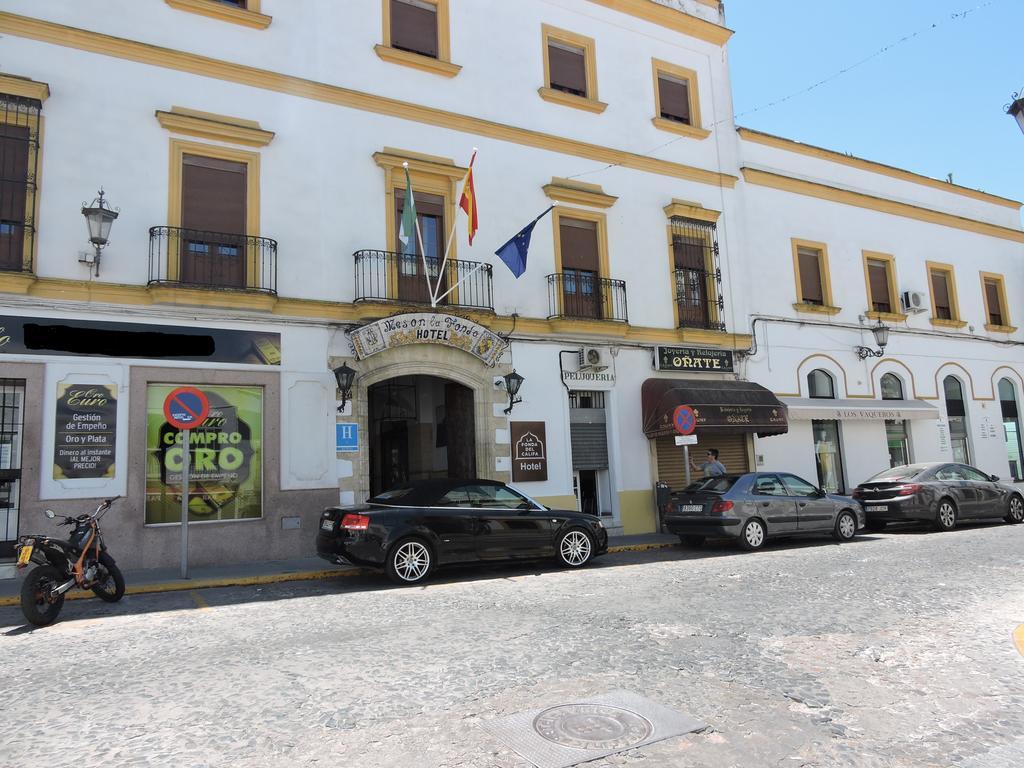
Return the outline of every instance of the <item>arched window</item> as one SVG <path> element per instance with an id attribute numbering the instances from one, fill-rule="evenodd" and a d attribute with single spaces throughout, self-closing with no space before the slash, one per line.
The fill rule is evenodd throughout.
<path id="1" fill-rule="evenodd" d="M 1004 378 L 999 381 L 998 390 L 1004 430 L 1004 435 L 1012 478 L 1016 481 L 1020 481 L 1023 473 L 1022 460 L 1024 456 L 1024 448 L 1022 444 L 1018 405 L 1015 386 L 1010 379 Z"/>
<path id="2" fill-rule="evenodd" d="M 902 381 L 895 375 L 891 373 L 885 373 L 881 379 L 881 395 L 883 400 L 905 400 Z"/>
<path id="3" fill-rule="evenodd" d="M 810 398 L 820 398 L 835 399 L 835 394 L 834 380 L 831 375 L 827 372 L 821 369 L 816 369 L 808 374 L 808 389 Z"/>
<path id="4" fill-rule="evenodd" d="M 950 438 L 954 461 L 966 464 L 970 463 L 967 417 L 962 384 L 955 376 L 947 376 L 943 383 L 947 416 L 949 424 Z"/>

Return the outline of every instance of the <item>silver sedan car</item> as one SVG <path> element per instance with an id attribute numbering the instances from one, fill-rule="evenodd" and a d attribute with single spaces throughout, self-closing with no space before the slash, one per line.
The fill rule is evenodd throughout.
<path id="1" fill-rule="evenodd" d="M 664 518 L 666 528 L 688 546 L 698 547 L 708 538 L 736 538 L 743 549 L 752 550 L 760 549 L 768 538 L 810 534 L 831 534 L 837 541 L 849 541 L 865 526 L 864 510 L 850 497 L 828 494 L 812 484 L 792 474 L 783 472 L 758 472 L 739 475 L 728 475 L 701 479 L 679 492 L 673 493 Z"/>

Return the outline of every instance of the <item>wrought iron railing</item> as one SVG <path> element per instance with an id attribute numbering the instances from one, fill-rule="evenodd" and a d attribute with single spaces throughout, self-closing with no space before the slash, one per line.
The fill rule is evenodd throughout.
<path id="1" fill-rule="evenodd" d="M 430 305 L 432 289 L 439 295 L 448 294 L 438 301 L 439 305 L 493 310 L 492 266 L 485 263 L 454 259 L 445 260 L 443 268 L 444 275 L 440 275 L 441 259 L 427 258 L 425 270 L 423 256 L 378 250 L 361 250 L 354 253 L 355 294 L 354 301 L 379 301 Z"/>
<path id="2" fill-rule="evenodd" d="M 722 277 L 719 262 L 719 248 L 715 223 L 674 216 L 670 221 L 673 247 L 675 293 L 680 327 L 722 331 L 726 330 L 724 322 L 724 300 L 722 290 Z"/>
<path id="3" fill-rule="evenodd" d="M 31 272 L 36 231 L 35 221 L 41 102 L 37 99 L 0 93 L 0 271 Z"/>
<path id="4" fill-rule="evenodd" d="M 628 322 L 626 290 L 624 281 L 598 277 L 592 273 L 580 271 L 571 271 L 548 275 L 549 319 L 562 318 L 595 319 L 623 322 Z"/>
<path id="5" fill-rule="evenodd" d="M 268 238 L 162 226 L 150 228 L 149 284 L 172 284 L 203 288 L 245 290 L 273 294 L 277 294 L 277 241 Z"/>

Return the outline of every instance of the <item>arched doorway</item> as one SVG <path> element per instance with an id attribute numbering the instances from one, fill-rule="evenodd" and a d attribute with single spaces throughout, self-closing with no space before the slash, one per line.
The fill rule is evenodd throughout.
<path id="1" fill-rule="evenodd" d="M 434 478 L 471 478 L 476 476 L 476 435 L 473 391 L 464 385 L 439 377 L 427 375 L 412 375 L 390 378 L 368 388 L 368 406 L 370 493 L 374 495 L 409 481 Z"/>

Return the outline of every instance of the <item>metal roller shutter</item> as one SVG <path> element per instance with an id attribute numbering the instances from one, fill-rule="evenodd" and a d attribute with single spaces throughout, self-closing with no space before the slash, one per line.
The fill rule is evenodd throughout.
<path id="1" fill-rule="evenodd" d="M 705 459 L 705 451 L 712 446 L 719 450 L 719 460 L 723 463 L 730 474 L 749 472 L 749 467 L 747 447 L 748 436 L 743 434 L 708 436 L 698 434 L 699 445 L 690 447 L 691 458 L 700 465 Z M 685 487 L 685 472 L 682 447 L 677 447 L 674 443 L 674 438 L 670 436 L 656 438 L 658 479 L 668 483 L 674 491 Z M 691 479 L 696 479 L 699 475 L 691 469 Z"/>
<path id="2" fill-rule="evenodd" d="M 572 466 L 574 470 L 599 470 L 608 468 L 608 455 L 607 448 L 606 427 L 604 423 L 571 423 Z"/>

